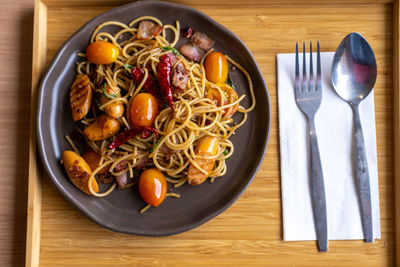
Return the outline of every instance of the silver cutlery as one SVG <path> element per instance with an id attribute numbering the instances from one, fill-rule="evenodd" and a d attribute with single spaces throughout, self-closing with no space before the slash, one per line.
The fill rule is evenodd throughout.
<path id="1" fill-rule="evenodd" d="M 376 60 L 373 52 L 367 41 L 359 33 L 351 33 L 345 37 L 337 49 L 333 60 L 331 76 L 333 86 L 339 96 L 351 105 L 354 115 L 355 128 L 356 162 L 356 179 L 358 191 L 361 215 L 361 219 L 365 242 L 373 242 L 372 211 L 369 174 L 363 134 L 359 113 L 359 104 L 371 92 L 376 80 L 377 74 L 377 69 Z"/>
<path id="2" fill-rule="evenodd" d="M 317 44 L 317 69 L 316 84 L 313 72 L 312 48 L 312 44 L 310 41 L 310 65 L 309 78 L 307 81 L 306 68 L 305 42 L 303 42 L 303 76 L 300 80 L 298 45 L 296 42 L 295 89 L 295 99 L 300 110 L 304 113 L 307 118 L 309 127 L 309 161 L 310 179 L 312 206 L 316 233 L 319 251 L 324 252 L 328 251 L 327 217 L 325 192 L 323 175 L 318 144 L 314 122 L 315 115 L 320 106 L 322 98 L 321 67 L 319 41 Z"/>

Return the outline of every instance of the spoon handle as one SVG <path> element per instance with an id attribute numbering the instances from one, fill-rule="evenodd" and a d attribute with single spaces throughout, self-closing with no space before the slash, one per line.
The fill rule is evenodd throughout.
<path id="1" fill-rule="evenodd" d="M 367 159 L 362 128 L 359 113 L 359 104 L 355 105 L 352 105 L 354 113 L 355 125 L 356 156 L 357 157 L 356 164 L 357 176 L 356 180 L 358 189 L 359 199 L 361 213 L 362 227 L 364 235 L 365 242 L 373 242 L 372 210 L 370 188 L 370 182 Z"/>
<path id="2" fill-rule="evenodd" d="M 328 251 L 328 242 L 327 219 L 326 202 L 324 182 L 319 150 L 317 137 L 316 134 L 314 122 L 314 116 L 309 118 L 310 157 L 310 162 L 309 160 L 310 168 L 311 192 L 313 213 L 316 232 L 319 250 L 320 252 L 324 252 Z"/>

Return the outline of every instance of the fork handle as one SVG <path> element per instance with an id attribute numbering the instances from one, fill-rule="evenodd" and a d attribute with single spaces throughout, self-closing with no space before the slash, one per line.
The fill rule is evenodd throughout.
<path id="1" fill-rule="evenodd" d="M 358 105 L 352 105 L 354 113 L 355 129 L 356 153 L 357 158 L 356 163 L 356 171 L 357 175 L 356 179 L 358 190 L 360 207 L 361 215 L 362 227 L 364 235 L 365 242 L 373 242 L 372 210 L 370 188 L 370 182 L 367 159 L 363 134 L 359 113 Z"/>
<path id="2" fill-rule="evenodd" d="M 310 168 L 311 192 L 313 213 L 314 217 L 314 221 L 319 251 L 324 252 L 328 251 L 328 243 L 327 222 L 326 201 L 324 183 L 323 175 L 318 144 L 315 128 L 314 122 L 314 118 L 310 118 L 309 121 L 310 128 L 309 131 L 310 143 L 309 141 L 310 149 L 310 162 L 309 160 Z"/>

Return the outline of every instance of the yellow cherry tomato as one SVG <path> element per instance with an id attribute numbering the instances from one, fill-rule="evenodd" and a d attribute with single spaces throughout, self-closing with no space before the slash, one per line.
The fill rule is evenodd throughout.
<path id="1" fill-rule="evenodd" d="M 131 101 L 129 107 L 129 111 L 128 118 L 131 124 L 136 127 L 148 127 L 152 125 L 159 112 L 158 103 L 157 99 L 153 95 L 149 93 L 140 93 L 134 97 Z"/>
<path id="2" fill-rule="evenodd" d="M 105 41 L 97 41 L 92 43 L 87 47 L 86 52 L 87 59 L 91 62 L 95 64 L 110 64 L 114 62 L 119 54 L 119 48 L 115 45 L 112 43 Z"/>
<path id="3" fill-rule="evenodd" d="M 139 192 L 143 200 L 148 204 L 155 207 L 159 206 L 164 200 L 166 195 L 167 188 L 167 184 L 164 176 L 158 169 L 152 168 L 154 169 L 149 169 L 144 171 L 141 175 L 139 179 L 138 188 L 139 188 Z"/>
<path id="4" fill-rule="evenodd" d="M 217 84 L 220 83 L 225 83 L 228 73 L 228 63 L 225 56 L 222 53 L 214 51 L 215 52 L 212 52 L 206 57 L 204 65 L 205 65 L 206 78 L 210 81 Z"/>
<path id="5" fill-rule="evenodd" d="M 218 90 L 214 88 L 209 88 L 207 92 L 207 98 L 211 99 L 215 104 L 219 107 L 223 105 L 227 105 L 234 102 L 238 99 L 238 96 L 236 92 L 232 87 L 227 84 L 218 84 L 218 85 L 221 89 L 223 93 L 225 98 L 224 103 L 222 103 L 221 98 L 221 96 Z M 237 104 L 233 106 L 232 105 L 230 113 L 225 115 L 230 116 L 232 115 L 237 111 L 239 104 Z M 229 108 L 225 108 L 225 112 L 229 112 Z"/>

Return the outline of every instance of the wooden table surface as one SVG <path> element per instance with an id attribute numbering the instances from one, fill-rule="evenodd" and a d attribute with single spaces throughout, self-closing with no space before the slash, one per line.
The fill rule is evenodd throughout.
<path id="1" fill-rule="evenodd" d="M 0 0 L 0 96 L 0 142 L 0 147 L 3 152 L 0 157 L 0 266 L 22 266 L 25 260 L 26 214 L 28 175 L 28 159 L 30 98 L 32 50 L 33 16 L 34 0 Z"/>
<path id="2" fill-rule="evenodd" d="M 337 16 L 332 6 L 325 7 L 325 14 L 331 22 L 331 35 L 326 35 L 322 28 L 312 32 L 311 26 L 295 29 L 297 22 L 291 20 L 290 16 L 309 11 L 306 6 L 288 7 L 282 10 L 275 4 L 268 10 L 259 11 L 255 5 L 251 8 L 243 8 L 243 12 L 236 11 L 235 16 L 255 14 L 253 23 L 267 28 L 271 35 L 263 35 L 262 41 L 269 45 L 261 48 L 258 39 L 243 32 L 240 36 L 251 49 L 266 77 L 273 103 L 273 127 L 267 156 L 270 160 L 264 163 L 257 180 L 252 184 L 239 203 L 198 230 L 174 237 L 157 239 L 156 243 L 149 238 L 127 237 L 104 230 L 87 219 L 62 198 L 46 178 L 44 182 L 44 198 L 58 201 L 52 205 L 44 205 L 43 214 L 44 223 L 56 225 L 56 218 L 45 215 L 58 212 L 52 208 L 61 207 L 71 216 L 65 218 L 61 227 L 80 222 L 85 232 L 76 231 L 70 239 L 60 232 L 58 238 L 53 239 L 52 235 L 57 228 L 42 229 L 43 238 L 41 253 L 44 258 L 43 266 L 54 266 L 61 253 L 66 253 L 68 259 L 77 245 L 84 248 L 75 260 L 82 265 L 90 258 L 86 253 L 103 260 L 103 266 L 112 266 L 114 259 L 129 265 L 136 260 L 148 264 L 173 265 L 172 260 L 177 259 L 182 267 L 193 260 L 200 260 L 204 263 L 229 263 L 229 257 L 241 259 L 240 263 L 252 262 L 261 265 L 273 258 L 285 265 L 297 265 L 284 259 L 299 253 L 310 259 L 309 266 L 336 258 L 336 264 L 356 263 L 354 265 L 392 266 L 394 258 L 393 197 L 393 153 L 392 102 L 391 59 L 392 43 L 391 6 L 387 4 L 374 7 L 358 6 L 356 18 L 361 20 L 357 30 L 366 32 L 376 51 L 380 69 L 377 87 L 385 91 L 378 93 L 375 100 L 380 104 L 390 103 L 386 106 L 377 105 L 377 134 L 384 138 L 378 140 L 379 171 L 380 177 L 382 240 L 373 244 L 364 244 L 360 241 L 332 241 L 332 253 L 317 255 L 314 243 L 282 242 L 281 237 L 280 193 L 279 174 L 279 149 L 277 123 L 275 53 L 291 52 L 295 38 L 319 38 L 326 46 L 324 51 L 333 50 L 344 33 L 352 30 L 351 25 L 346 25 L 346 20 L 351 19 L 354 9 L 348 8 L 337 9 L 343 12 L 339 25 L 335 24 Z M 0 146 L 3 151 L 0 158 L 0 266 L 23 266 L 25 258 L 26 211 L 27 195 L 29 121 L 32 51 L 33 0 L 0 0 L 0 105 Z M 264 221 L 257 226 L 263 233 L 256 232 L 251 225 L 241 225 L 243 218 L 238 215 L 260 194 L 268 194 L 269 199 L 274 199 L 273 203 L 257 203 Z M 212 8 L 199 1 L 190 1 L 189 5 L 196 7 L 225 25 L 230 24 L 234 32 L 240 31 L 240 25 L 236 24 L 234 17 L 226 16 L 226 7 Z M 101 249 L 91 248 L 89 244 L 79 242 L 82 233 L 94 239 L 99 238 L 100 246 L 111 251 L 117 246 L 132 241 L 124 249 L 133 253 L 115 259 L 103 257 Z M 277 18 L 284 13 L 287 25 L 294 28 L 285 35 L 273 30 L 282 26 Z M 54 20 L 69 11 L 53 9 L 51 15 Z M 162 250 L 161 257 L 152 258 L 149 247 Z M 312 15 L 304 18 L 303 24 L 316 19 L 319 15 Z M 52 57 L 60 44 L 56 43 L 48 51 Z M 213 233 L 215 238 L 203 240 L 206 233 Z M 53 34 L 53 38 L 58 41 L 67 37 Z M 189 240 L 197 240 L 200 247 L 195 247 Z M 239 228 L 248 234 L 244 239 L 241 235 Z M 227 231 L 223 225 L 235 225 Z M 316 12 L 320 11 L 316 5 L 312 10 Z M 188 252 L 182 252 L 187 245 Z M 199 253 L 195 255 L 195 249 L 199 249 Z M 172 244 L 171 250 L 165 249 Z"/>

